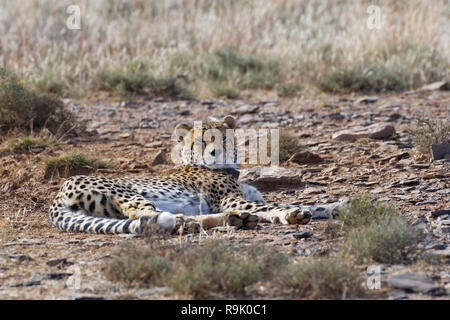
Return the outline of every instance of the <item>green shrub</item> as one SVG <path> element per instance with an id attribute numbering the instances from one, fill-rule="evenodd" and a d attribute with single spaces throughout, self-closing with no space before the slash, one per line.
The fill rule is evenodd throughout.
<path id="1" fill-rule="evenodd" d="M 368 195 L 364 195 L 358 196 L 350 200 L 349 204 L 338 210 L 336 218 L 337 219 L 343 222 L 343 226 L 345 230 L 349 230 L 369 225 L 372 223 L 377 223 L 377 221 L 386 216 L 395 216 L 399 215 L 395 206 L 378 201 L 376 198 Z"/>
<path id="2" fill-rule="evenodd" d="M 76 117 L 70 112 L 66 110 L 62 101 L 55 96 L 44 93 L 30 91 L 11 73 L 4 68 L 0 68 L 0 130 L 18 129 L 28 131 L 38 130 L 45 127 L 53 134 L 58 135 L 71 133 L 76 134 L 84 130 L 84 125 L 77 121 Z"/>
<path id="3" fill-rule="evenodd" d="M 417 251 L 417 244 L 424 240 L 424 236 L 423 231 L 405 221 L 402 217 L 385 215 L 375 222 L 357 229 L 350 231 L 346 238 L 344 246 L 346 250 L 356 258 L 358 262 L 365 262 L 371 260 L 378 263 L 390 263 L 388 264 L 402 263 L 412 258 L 412 254 Z"/>
<path id="4" fill-rule="evenodd" d="M 374 64 L 370 66 L 361 66 L 348 68 L 330 72 L 324 75 L 319 81 L 319 86 L 323 91 L 343 93 L 354 92 L 370 93 L 373 92 L 388 92 L 392 91 L 397 92 L 411 88 L 412 84 L 412 80 L 410 74 L 405 70 L 399 67 L 389 68 L 382 65 Z"/>
<path id="5" fill-rule="evenodd" d="M 90 157 L 80 153 L 73 153 L 65 156 L 48 159 L 44 161 L 44 167 L 46 171 L 57 170 L 71 170 L 79 168 L 102 169 L 110 169 L 114 168 L 114 164 L 92 157 Z"/>
<path id="6" fill-rule="evenodd" d="M 441 121 L 437 120 L 417 119 L 417 127 L 411 131 L 412 136 L 414 144 L 418 150 L 424 153 L 429 153 L 432 144 L 440 144 L 446 142 L 450 142 L 450 122 L 445 120 Z"/>
<path id="7" fill-rule="evenodd" d="M 281 278 L 281 285 L 284 290 L 288 289 L 292 290 L 294 295 L 299 297 L 313 299 L 341 299 L 357 297 L 363 295 L 363 289 L 361 285 L 361 277 L 358 271 L 343 261 L 336 258 L 327 257 L 325 258 L 315 258 L 314 260 L 296 265 L 291 265 L 287 272 L 285 272 Z"/>

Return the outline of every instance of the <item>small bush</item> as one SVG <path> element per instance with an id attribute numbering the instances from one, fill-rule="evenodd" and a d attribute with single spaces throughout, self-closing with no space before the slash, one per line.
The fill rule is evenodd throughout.
<path id="1" fill-rule="evenodd" d="M 292 266 L 283 275 L 280 279 L 282 288 L 292 290 L 295 296 L 313 299 L 341 299 L 357 297 L 363 295 L 363 289 L 361 285 L 361 277 L 357 270 L 343 261 L 335 258 L 328 257 L 324 258 L 317 258 L 311 261 Z"/>
<path id="2" fill-rule="evenodd" d="M 301 90 L 301 86 L 299 84 L 293 83 L 281 83 L 276 85 L 276 90 L 278 94 L 278 96 L 283 97 L 294 97 L 298 95 Z"/>
<path id="3" fill-rule="evenodd" d="M 65 109 L 63 102 L 55 96 L 44 93 L 39 93 L 31 91 L 24 87 L 21 82 L 13 74 L 0 67 L 0 130 L 20 129 L 28 131 L 32 131 L 36 129 L 46 128 L 53 134 L 58 135 L 72 133 L 79 133 L 84 130 L 83 124 L 77 121 L 74 115 Z"/>
<path id="4" fill-rule="evenodd" d="M 36 88 L 41 91 L 47 92 L 58 96 L 63 96 L 64 94 L 64 86 L 60 81 L 56 80 L 53 76 L 47 75 L 43 77 L 43 78 L 36 82 Z"/>
<path id="5" fill-rule="evenodd" d="M 375 64 L 371 66 L 362 66 L 339 70 L 328 73 L 319 81 L 319 86 L 323 91 L 343 93 L 354 92 L 361 92 L 365 93 L 378 92 L 403 91 L 411 87 L 411 80 L 409 73 L 399 68 L 388 69 L 387 67 Z"/>
<path id="6" fill-rule="evenodd" d="M 394 216 L 398 215 L 397 209 L 392 205 L 383 203 L 368 195 L 361 195 L 363 196 L 358 196 L 350 200 L 349 204 L 338 210 L 336 218 L 343 222 L 343 226 L 345 230 L 349 230 L 369 225 L 376 222 L 383 217 L 388 216 Z"/>
<path id="7" fill-rule="evenodd" d="M 138 247 L 130 245 L 124 245 L 119 250 L 115 258 L 106 268 L 106 277 L 114 281 L 119 281 L 134 286 L 140 286 L 152 284 L 156 284 L 166 277 L 168 273 L 172 271 L 172 263 L 166 258 L 151 250 L 142 250 Z"/>
<path id="8" fill-rule="evenodd" d="M 446 142 L 450 142 L 450 122 L 445 120 L 439 121 L 437 120 L 417 119 L 417 128 L 411 131 L 413 139 L 414 144 L 418 150 L 424 153 L 429 153 L 432 144 L 440 144 Z"/>
<path id="9" fill-rule="evenodd" d="M 262 245 L 253 245 L 246 249 L 235 248 L 225 241 L 219 240 L 206 241 L 202 245 L 182 249 L 173 247 L 166 250 L 146 247 L 123 248 L 107 267 L 107 277 L 113 281 L 118 281 L 141 286 L 149 283 L 168 286 L 176 292 L 195 298 L 205 298 L 218 295 L 246 295 L 245 288 L 259 281 L 268 281 L 275 277 L 289 262 L 288 256 Z"/>
<path id="10" fill-rule="evenodd" d="M 354 256 L 358 262 L 363 262 L 370 260 L 379 263 L 388 263 L 392 264 L 404 262 L 411 258 L 412 253 L 417 252 L 417 245 L 424 239 L 424 235 L 422 231 L 416 227 L 411 225 L 405 221 L 399 216 L 389 216 L 387 215 L 382 217 L 375 222 L 353 230 L 347 235 L 344 246 L 348 252 Z"/>
<path id="11" fill-rule="evenodd" d="M 37 149 L 45 149 L 52 145 L 54 141 L 50 141 L 50 139 L 48 139 L 40 137 L 23 137 L 18 139 L 14 142 L 10 143 L 10 147 L 14 149 L 19 151 L 26 152 L 31 151 Z"/>
<path id="12" fill-rule="evenodd" d="M 221 98 L 233 99 L 237 99 L 240 97 L 240 93 L 239 90 L 234 89 L 230 87 L 223 86 L 217 85 L 216 87 L 212 88 L 212 91 L 215 96 Z"/>
<path id="13" fill-rule="evenodd" d="M 164 97 L 174 99 L 190 99 L 192 97 L 188 90 L 182 86 L 181 80 L 177 77 L 163 77 L 157 78 L 150 75 L 145 64 L 136 62 L 127 66 L 126 70 L 117 70 L 100 72 L 97 81 L 99 89 L 108 91 L 121 96 L 146 95 L 153 97 Z"/>
<path id="14" fill-rule="evenodd" d="M 93 170 L 102 169 L 110 169 L 114 168 L 114 164 L 95 158 L 86 156 L 86 155 L 78 153 L 74 153 L 65 156 L 54 158 L 48 159 L 44 161 L 45 177 L 49 177 L 55 174 L 66 177 L 77 174 L 86 174 Z"/>
<path id="15" fill-rule="evenodd" d="M 298 152 L 302 151 L 303 148 L 298 139 L 287 132 L 283 131 L 280 131 L 279 136 L 279 159 L 280 163 L 287 161 L 292 155 Z"/>
<path id="16" fill-rule="evenodd" d="M 273 89 L 280 80 L 280 65 L 278 60 L 273 60 L 265 61 L 252 55 L 245 55 L 238 52 L 232 48 L 223 48 L 215 52 L 208 60 L 206 64 L 205 71 L 215 87 L 220 86 L 230 87 L 230 84 L 240 89 Z M 214 92 L 214 86 L 212 91 Z"/>

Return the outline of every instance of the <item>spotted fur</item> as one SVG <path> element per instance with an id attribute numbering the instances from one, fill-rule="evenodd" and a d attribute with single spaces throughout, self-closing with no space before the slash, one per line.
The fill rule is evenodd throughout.
<path id="1" fill-rule="evenodd" d="M 170 175 L 154 177 L 122 178 L 113 178 L 101 176 L 73 176 L 65 181 L 50 208 L 49 215 L 53 224 L 61 230 L 66 231 L 112 234 L 129 233 L 142 233 L 149 224 L 156 224 L 170 232 L 196 232 L 203 228 L 210 228 L 223 225 L 231 225 L 239 227 L 254 228 L 259 221 L 288 224 L 306 224 L 312 219 L 310 210 L 299 207 L 265 204 L 261 195 L 257 189 L 251 186 L 239 183 L 237 177 L 228 168 L 236 168 L 233 163 L 227 167 L 192 163 L 190 159 L 184 158 L 186 165 L 176 173 Z M 235 128 L 235 119 L 229 116 L 221 122 L 213 122 L 203 125 L 202 129 L 213 128 L 225 133 L 226 129 Z M 192 140 L 184 138 L 184 157 L 192 147 Z M 180 124 L 176 129 L 185 129 L 190 136 L 195 128 Z M 203 143 L 204 148 L 210 152 L 208 143 Z"/>

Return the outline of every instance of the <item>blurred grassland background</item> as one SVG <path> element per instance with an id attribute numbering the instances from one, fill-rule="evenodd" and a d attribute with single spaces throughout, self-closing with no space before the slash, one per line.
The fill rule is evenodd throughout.
<path id="1" fill-rule="evenodd" d="M 102 89 L 118 95 L 133 95 L 143 93 L 165 94 L 175 98 L 237 98 L 245 94 L 269 93 L 284 97 L 324 92 L 395 92 L 413 89 L 431 82 L 450 79 L 450 1 L 440 0 L 357 1 L 343 0 L 330 1 L 308 0 L 221 0 L 170 0 L 165 1 L 123 0 L 110 1 L 106 0 L 77 1 L 37 0 L 15 1 L 0 0 L 0 66 L 12 71 L 29 86 L 39 90 L 52 92 L 65 97 L 85 97 Z M 81 30 L 68 30 L 66 7 L 75 3 L 81 7 Z M 367 8 L 372 4 L 381 7 L 382 19 L 381 30 L 367 28 Z"/>

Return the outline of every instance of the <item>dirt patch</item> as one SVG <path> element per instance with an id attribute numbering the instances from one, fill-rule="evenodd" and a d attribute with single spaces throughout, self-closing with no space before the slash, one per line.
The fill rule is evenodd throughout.
<path id="1" fill-rule="evenodd" d="M 424 273 L 437 285 L 448 290 L 450 279 L 448 272 L 449 214 L 430 215 L 438 210 L 449 209 L 450 195 L 449 160 L 432 161 L 429 155 L 423 155 L 414 148 L 410 130 L 417 117 L 449 119 L 449 92 L 421 92 L 379 96 L 375 103 L 369 105 L 353 103 L 360 98 L 352 95 L 340 96 L 335 95 L 275 101 L 182 101 L 142 100 L 129 104 L 107 99 L 84 101 L 71 101 L 78 116 L 88 120 L 89 137 L 76 138 L 38 153 L 19 154 L 7 151 L 0 152 L 0 299 L 75 299 L 85 297 L 156 299 L 185 297 L 162 287 L 153 286 L 143 289 L 112 282 L 105 277 L 103 265 L 112 259 L 114 249 L 122 243 L 144 244 L 148 239 L 129 236 L 111 236 L 61 232 L 52 226 L 47 215 L 50 204 L 64 180 L 62 175 L 46 176 L 43 161 L 66 154 L 78 152 L 116 163 L 116 168 L 101 170 L 99 174 L 116 177 L 163 174 L 175 170 L 169 153 L 176 142 L 171 140 L 173 127 L 180 122 L 206 121 L 208 116 L 221 117 L 246 104 L 259 105 L 258 112 L 237 116 L 239 128 L 284 128 L 299 141 L 303 149 L 318 155 L 325 161 L 312 164 L 299 164 L 291 163 L 283 168 L 297 172 L 296 177 L 301 183 L 264 190 L 263 195 L 267 201 L 290 204 L 324 204 L 361 194 L 370 194 L 384 201 L 394 203 L 407 221 L 424 229 L 428 240 L 422 244 L 422 253 L 429 255 L 429 259 L 420 258 L 410 264 L 378 265 L 382 280 L 380 290 L 365 290 L 374 297 L 397 298 L 444 299 L 449 296 L 427 294 L 394 289 L 382 279 L 397 273 Z M 237 246 L 245 247 L 249 243 L 261 242 L 287 253 L 300 262 L 309 261 L 312 257 L 331 256 L 341 248 L 343 237 L 328 220 L 315 219 L 307 225 L 296 227 L 261 223 L 256 230 L 215 229 L 205 234 L 170 237 L 164 240 L 168 245 L 183 246 L 195 245 L 207 238 L 223 238 Z M 388 123 L 395 127 L 395 135 L 381 140 L 365 138 L 354 141 L 336 141 L 331 137 L 334 133 L 355 127 L 372 125 L 378 123 Z M 280 298 L 273 291 L 249 290 L 251 297 Z M 167 163 L 150 165 L 161 149 L 167 153 Z M 362 277 L 368 279 L 371 263 L 357 265 Z M 4 146 L 15 136 L 2 137 Z M 295 236 L 300 232 L 310 232 L 308 237 Z"/>

